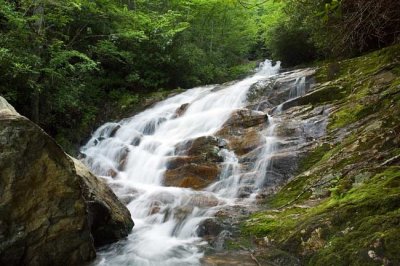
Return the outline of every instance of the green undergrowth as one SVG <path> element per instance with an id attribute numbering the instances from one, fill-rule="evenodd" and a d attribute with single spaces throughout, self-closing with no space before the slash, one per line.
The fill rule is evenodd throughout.
<path id="1" fill-rule="evenodd" d="M 400 46 L 394 46 L 361 57 L 321 66 L 316 77 L 320 84 L 321 88 L 340 87 L 343 94 L 339 97 L 330 97 L 328 101 L 322 97 L 320 103 L 328 103 L 333 106 L 326 137 L 299 161 L 298 174 L 276 193 L 264 201 L 264 211 L 257 212 L 242 223 L 242 237 L 257 239 L 258 245 L 277 248 L 298 258 L 304 265 L 400 265 L 400 165 L 400 88 Z M 311 103 L 318 106 L 318 97 L 316 102 Z"/>

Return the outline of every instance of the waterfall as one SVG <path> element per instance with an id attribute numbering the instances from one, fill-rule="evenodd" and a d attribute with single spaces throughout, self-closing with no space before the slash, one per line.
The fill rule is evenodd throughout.
<path id="1" fill-rule="evenodd" d="M 210 136 L 218 131 L 234 111 L 245 106 L 247 93 L 252 84 L 279 73 L 280 62 L 274 65 L 267 60 L 259 66 L 254 75 L 225 87 L 207 86 L 191 89 L 163 101 L 135 116 L 116 123 L 108 123 L 99 128 L 80 152 L 85 155 L 84 161 L 95 174 L 106 178 L 118 196 L 129 201 L 128 208 L 136 225 L 127 239 L 105 248 L 99 251 L 99 258 L 96 263 L 100 265 L 198 265 L 203 254 L 201 250 L 202 239 L 197 236 L 196 229 L 201 222 L 212 216 L 215 210 L 235 201 L 241 180 L 241 170 L 236 156 L 233 151 L 222 149 L 219 155 L 223 158 L 222 169 L 219 180 L 202 191 L 195 191 L 191 189 L 163 186 L 163 179 L 168 159 L 176 154 L 176 145 L 202 136 Z M 261 154 L 266 154 L 272 151 L 274 146 L 273 125 L 273 118 L 269 117 L 270 124 L 266 131 L 266 143 Z M 268 159 L 258 162 L 253 171 L 258 175 L 257 185 L 262 184 Z M 213 202 L 212 206 L 197 204 L 199 197 Z M 180 117 L 176 112 L 183 106 L 188 107 Z"/>
<path id="2" fill-rule="evenodd" d="M 296 80 L 294 85 L 290 92 L 290 94 L 289 98 L 294 98 L 302 96 L 305 94 L 306 84 L 306 77 L 298 77 Z"/>

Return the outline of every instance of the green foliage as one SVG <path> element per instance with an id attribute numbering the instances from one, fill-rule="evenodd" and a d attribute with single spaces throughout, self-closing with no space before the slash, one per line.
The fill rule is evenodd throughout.
<path id="1" fill-rule="evenodd" d="M 292 0 L 284 1 L 267 1 L 264 5 L 270 8 L 275 5 L 276 9 L 271 12 L 270 19 L 264 22 L 264 32 L 262 36 L 266 47 L 275 59 L 280 59 L 285 64 L 290 66 L 309 62 L 317 58 L 331 58 L 353 56 L 363 52 L 389 45 L 399 41 L 400 24 L 398 22 L 398 15 L 400 11 L 400 2 L 391 0 L 306 0 L 302 1 Z"/>
<path id="2" fill-rule="evenodd" d="M 249 10 L 238 4 L 237 0 L 193 0 L 181 1 L 175 0 L 137 1 L 92 0 L 16 1 L 0 0 L 0 94 L 7 98 L 19 111 L 41 125 L 50 134 L 57 137 L 66 147 L 68 142 L 76 143 L 90 132 L 90 128 L 108 111 L 109 107 L 123 109 L 130 108 L 139 103 L 138 95 L 148 95 L 162 88 L 190 87 L 201 84 L 222 82 L 242 76 L 250 68 L 237 66 L 248 62 L 247 57 L 257 41 L 258 27 L 254 10 Z"/>
<path id="3" fill-rule="evenodd" d="M 204 84 L 219 83 L 238 78 L 250 73 L 257 60 L 268 57 L 281 61 L 287 66 L 302 64 L 325 55 L 331 55 L 334 50 L 346 51 L 354 49 L 362 44 L 369 49 L 372 43 L 356 42 L 373 35 L 364 16 L 361 29 L 368 29 L 366 35 L 350 34 L 341 19 L 357 13 L 357 9 L 347 0 L 264 1 L 252 0 L 241 1 L 233 0 L 131 0 L 56 0 L 50 1 L 0 0 L 0 94 L 4 96 L 22 113 L 41 125 L 52 136 L 63 134 L 64 140 L 69 140 L 76 143 L 82 136 L 65 136 L 66 128 L 75 128 L 81 134 L 88 134 L 95 121 L 99 121 L 114 101 L 130 107 L 136 103 L 135 97 L 157 91 L 161 88 L 168 90 L 179 87 L 186 88 Z M 381 10 L 386 17 L 379 17 L 376 25 L 387 25 L 380 29 L 384 32 L 399 32 L 392 22 L 398 4 L 394 5 L 388 0 L 379 0 L 380 5 L 370 9 L 374 12 Z M 342 31 L 351 36 L 349 50 L 337 41 Z M 380 32 L 379 45 L 387 43 L 391 37 Z M 356 10 L 352 14 L 345 10 L 346 5 Z"/>
<path id="4" fill-rule="evenodd" d="M 314 45 L 310 40 L 309 32 L 303 28 L 297 25 L 293 25 L 288 22 L 280 24 L 271 29 L 271 33 L 273 37 L 267 43 L 268 47 L 271 51 L 272 57 L 277 59 L 282 60 L 283 64 L 287 66 L 293 66 L 303 64 L 311 61 L 317 58 L 316 49 Z"/>

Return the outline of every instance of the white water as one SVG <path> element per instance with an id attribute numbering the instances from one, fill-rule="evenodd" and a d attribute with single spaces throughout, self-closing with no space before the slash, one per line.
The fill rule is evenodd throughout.
<path id="1" fill-rule="evenodd" d="M 298 77 L 295 82 L 294 86 L 290 92 L 289 98 L 291 99 L 294 98 L 302 96 L 306 93 L 306 77 Z"/>
<path id="2" fill-rule="evenodd" d="M 219 153 L 224 159 L 220 180 L 203 191 L 195 191 L 188 189 L 162 186 L 167 160 L 175 154 L 175 148 L 177 144 L 202 136 L 211 135 L 218 131 L 234 110 L 245 106 L 247 92 L 252 84 L 276 74 L 280 69 L 279 63 L 274 66 L 268 60 L 262 64 L 254 75 L 221 89 L 210 86 L 195 88 L 170 98 L 135 116 L 117 123 L 108 123 L 99 128 L 88 143 L 82 149 L 82 153 L 86 155 L 85 162 L 95 174 L 108 178 L 118 196 L 131 199 L 128 206 L 135 224 L 133 231 L 127 240 L 115 244 L 99 253 L 98 265 L 199 265 L 202 254 L 200 247 L 203 241 L 195 234 L 198 224 L 214 213 L 216 209 L 227 204 L 234 204 L 240 183 L 240 167 L 236 155 L 231 151 L 224 149 Z M 271 152 L 274 146 L 273 119 L 270 117 L 270 125 L 266 130 L 266 144 L 259 154 L 263 156 Z M 265 170 L 268 166 L 268 159 L 258 160 L 254 171 L 258 179 L 257 184 L 263 184 Z M 176 118 L 176 110 L 187 102 L 190 106 L 182 116 Z M 116 125 L 120 128 L 114 133 Z"/>

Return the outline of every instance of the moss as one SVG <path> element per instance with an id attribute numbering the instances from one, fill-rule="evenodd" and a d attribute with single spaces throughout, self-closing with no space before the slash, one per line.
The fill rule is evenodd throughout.
<path id="1" fill-rule="evenodd" d="M 278 208 L 287 204 L 291 202 L 295 199 L 298 201 L 308 198 L 310 195 L 310 191 L 304 191 L 314 177 L 304 176 L 298 176 L 296 178 L 281 189 L 280 192 L 272 196 L 268 201 L 268 206 L 272 208 Z M 297 200 L 297 198 L 300 194 L 300 196 Z"/>
<path id="2" fill-rule="evenodd" d="M 382 70 L 393 69 L 393 72 L 398 75 L 399 69 L 395 64 L 399 64 L 400 56 L 400 45 L 395 45 L 363 56 L 338 62 L 324 62 L 317 68 L 316 77 L 317 82 L 321 83 L 333 80 L 333 83 L 342 84 L 352 90 L 354 89 L 354 85 L 361 85 L 356 83 L 360 81 L 360 77 L 364 78 L 377 73 Z M 364 83 L 362 79 L 360 83 Z"/>
<path id="3" fill-rule="evenodd" d="M 400 238 L 394 236 L 399 235 L 400 231 L 398 225 L 400 222 L 400 167 L 391 167 L 376 175 L 360 187 L 353 188 L 349 191 L 340 199 L 332 198 L 319 206 L 309 213 L 310 217 L 323 214 L 326 219 L 330 220 L 331 228 L 326 240 L 330 243 L 310 257 L 309 264 L 314 265 L 326 264 L 329 265 L 360 265 L 374 265 L 378 262 L 382 264 L 383 260 L 388 260 L 394 265 L 400 263 L 400 258 L 398 254 L 398 248 L 400 245 Z M 370 250 L 374 251 L 380 259 L 376 261 L 373 260 L 367 255 Z"/>
<path id="4" fill-rule="evenodd" d="M 309 154 L 300 161 L 299 166 L 298 172 L 300 173 L 304 172 L 308 170 L 314 165 L 321 160 L 326 153 L 332 148 L 330 144 L 324 143 L 320 145 Z"/>
<path id="5" fill-rule="evenodd" d="M 299 175 L 291 180 L 277 193 L 266 200 L 265 206 L 269 210 L 253 214 L 243 225 L 242 231 L 245 236 L 273 239 L 276 247 L 301 258 L 303 265 L 381 265 L 385 264 L 400 265 L 399 249 L 400 243 L 400 166 L 381 167 L 383 162 L 399 154 L 400 110 L 400 78 L 396 75 L 400 74 L 400 44 L 359 58 L 338 62 L 333 72 L 332 66 L 322 65 L 317 72 L 317 81 L 329 81 L 316 93 L 303 100 L 314 105 L 330 102 L 336 106 L 336 112 L 331 115 L 326 141 L 333 139 L 341 132 L 347 132 L 338 144 L 323 144 L 318 146 L 299 162 Z M 334 95 L 322 95 L 329 92 Z M 352 124 L 358 126 L 348 127 Z"/>
<path id="6" fill-rule="evenodd" d="M 240 250 L 244 248 L 251 248 L 253 247 L 253 243 L 252 242 L 249 238 L 244 238 L 243 237 L 233 240 L 227 240 L 226 243 L 226 249 L 229 250 Z"/>
<path id="7" fill-rule="evenodd" d="M 322 228 L 321 240 L 325 245 L 315 250 L 311 254 L 303 257 L 305 263 L 312 265 L 375 265 L 375 261 L 368 256 L 368 251 L 373 250 L 382 261 L 386 260 L 395 264 L 399 263 L 398 248 L 400 241 L 398 237 L 400 230 L 397 226 L 400 221 L 400 167 L 391 167 L 377 174 L 360 187 L 348 190 L 342 198 L 332 197 L 313 208 L 304 208 L 292 207 L 278 212 L 272 210 L 255 214 L 243 225 L 243 232 L 248 235 L 259 237 L 267 236 L 272 240 L 285 246 L 288 252 L 293 252 L 295 248 L 304 253 L 304 247 L 298 245 L 303 241 L 310 242 L 311 236 L 318 228 Z"/>
<path id="8" fill-rule="evenodd" d="M 301 208 L 292 207 L 281 211 L 268 211 L 257 213 L 253 215 L 243 224 L 242 229 L 243 234 L 258 237 L 262 237 L 268 235 L 272 238 L 272 241 L 282 241 L 289 232 L 294 229 L 295 226 L 300 215 L 306 211 Z"/>

